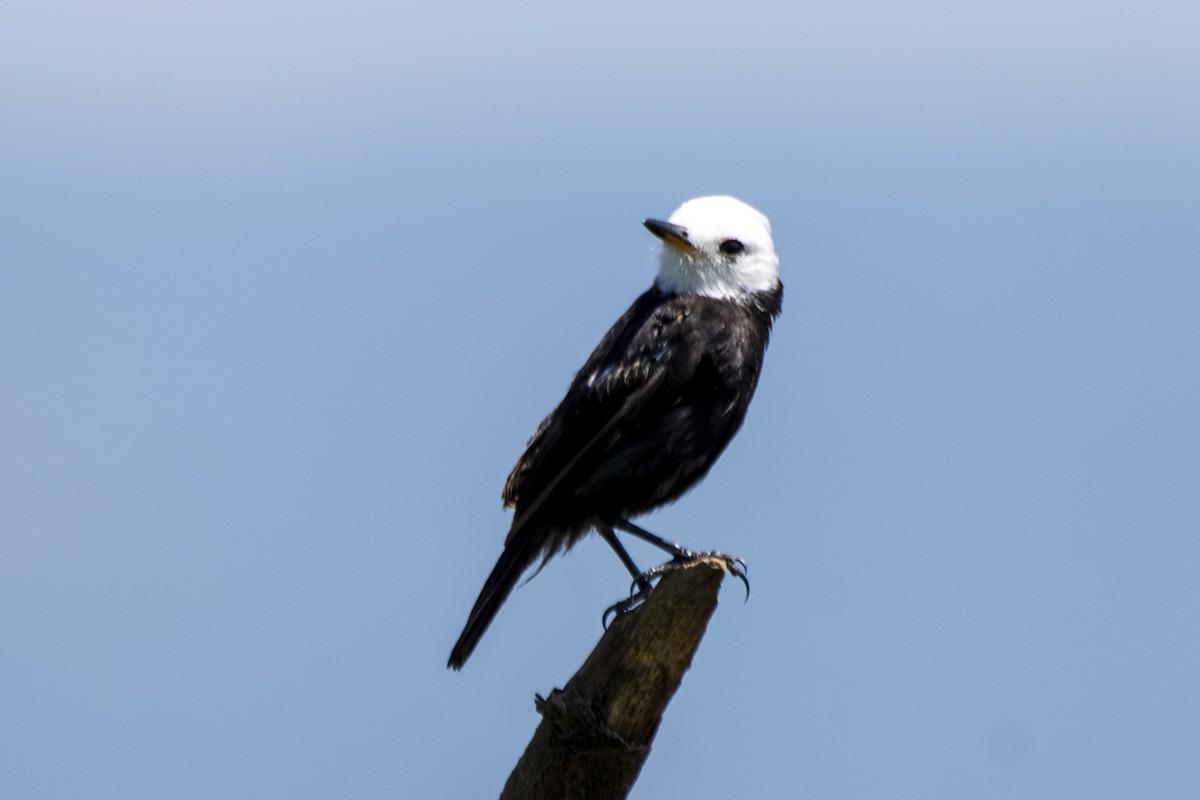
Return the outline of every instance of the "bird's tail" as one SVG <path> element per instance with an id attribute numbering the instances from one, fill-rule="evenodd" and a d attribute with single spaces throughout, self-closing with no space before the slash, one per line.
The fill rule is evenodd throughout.
<path id="1" fill-rule="evenodd" d="M 448 667 L 456 670 L 460 669 L 471 654 L 482 636 L 526 569 L 532 564 L 540 548 L 534 536 L 523 535 L 508 543 L 487 579 L 470 613 L 466 624 L 451 652 L 448 662 Z"/>

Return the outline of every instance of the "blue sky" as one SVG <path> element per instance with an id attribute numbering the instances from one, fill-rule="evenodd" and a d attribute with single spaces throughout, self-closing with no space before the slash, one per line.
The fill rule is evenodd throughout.
<path id="1" fill-rule="evenodd" d="M 0 15 L 0 632 L 0 796 L 16 798 L 487 797 L 497 793 L 537 723 L 532 696 L 563 684 L 598 638 L 600 612 L 628 586 L 621 564 L 592 538 L 515 593 L 462 674 L 447 673 L 444 660 L 507 530 L 498 492 L 512 461 L 605 329 L 652 279 L 654 241 L 638 224 L 700 194 L 733 193 L 771 216 L 787 292 L 749 422 L 700 489 L 642 522 L 665 537 L 744 556 L 755 591 L 747 604 L 730 585 L 692 670 L 668 712 L 634 797 L 1191 798 L 1200 793 L 1200 491 L 1200 147 L 1200 14 L 1193 3 L 1020 3 L 606 4 L 589 10 L 553 4 L 17 3 Z"/>

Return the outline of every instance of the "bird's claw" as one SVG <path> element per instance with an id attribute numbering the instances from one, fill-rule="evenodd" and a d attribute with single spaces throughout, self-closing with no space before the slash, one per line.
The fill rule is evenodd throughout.
<path id="1" fill-rule="evenodd" d="M 747 575 L 747 565 L 742 558 L 714 551 L 701 552 L 683 551 L 675 556 L 672 560 L 647 571 L 638 577 L 648 579 L 657 577 L 667 572 L 701 562 L 719 565 L 728 573 L 741 581 L 744 585 L 746 594 L 745 599 L 748 600 L 750 593 L 750 587 Z"/>
<path id="2" fill-rule="evenodd" d="M 631 590 L 631 595 L 626 599 L 613 604 L 605 610 L 602 616 L 602 625 L 603 629 L 607 630 L 610 620 L 610 615 L 614 619 L 630 611 L 646 598 L 649 593 L 649 589 L 635 593 Z"/>
<path id="3" fill-rule="evenodd" d="M 747 575 L 747 565 L 742 558 L 714 551 L 704 552 L 685 551 L 676 555 L 669 561 L 645 571 L 636 577 L 631 583 L 629 597 L 608 607 L 602 615 L 602 626 L 607 629 L 610 616 L 614 618 L 627 613 L 648 597 L 654 586 L 653 580 L 668 572 L 702 562 L 718 564 L 729 574 L 741 581 L 745 589 L 745 600 L 748 601 L 750 594 L 750 586 Z"/>
<path id="4" fill-rule="evenodd" d="M 743 583 L 745 590 L 745 595 L 744 602 L 749 600 L 750 592 L 750 586 L 747 574 L 747 566 L 744 560 L 739 557 L 727 558 L 725 567 L 727 572 L 737 578 Z"/>

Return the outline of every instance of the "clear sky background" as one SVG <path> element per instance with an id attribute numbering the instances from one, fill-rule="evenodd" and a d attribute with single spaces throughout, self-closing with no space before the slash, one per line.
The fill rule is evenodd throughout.
<path id="1" fill-rule="evenodd" d="M 1200 7 L 1194 2 L 1006 2 L 628 3 L 99 3 L 11 0 L 0 7 L 0 798 L 475 798 L 495 796 L 538 722 L 532 696 L 562 685 L 600 636 L 600 615 L 629 585 L 619 561 L 593 537 L 516 592 L 461 675 L 444 670 L 445 659 L 508 528 L 498 494 L 511 463 L 605 329 L 652 280 L 655 242 L 639 223 L 699 194 L 734 193 L 771 217 L 787 290 L 748 424 L 699 490 L 642 522 L 663 536 L 744 556 L 754 589 L 748 604 L 730 584 L 693 668 L 668 712 L 634 797 L 879 798 L 1200 798 Z"/>

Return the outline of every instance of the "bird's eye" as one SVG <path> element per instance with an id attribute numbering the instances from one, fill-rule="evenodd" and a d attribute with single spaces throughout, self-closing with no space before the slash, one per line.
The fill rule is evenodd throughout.
<path id="1" fill-rule="evenodd" d="M 745 250 L 745 245 L 739 240 L 730 238 L 723 241 L 719 246 L 719 250 L 726 255 L 737 255 Z"/>

